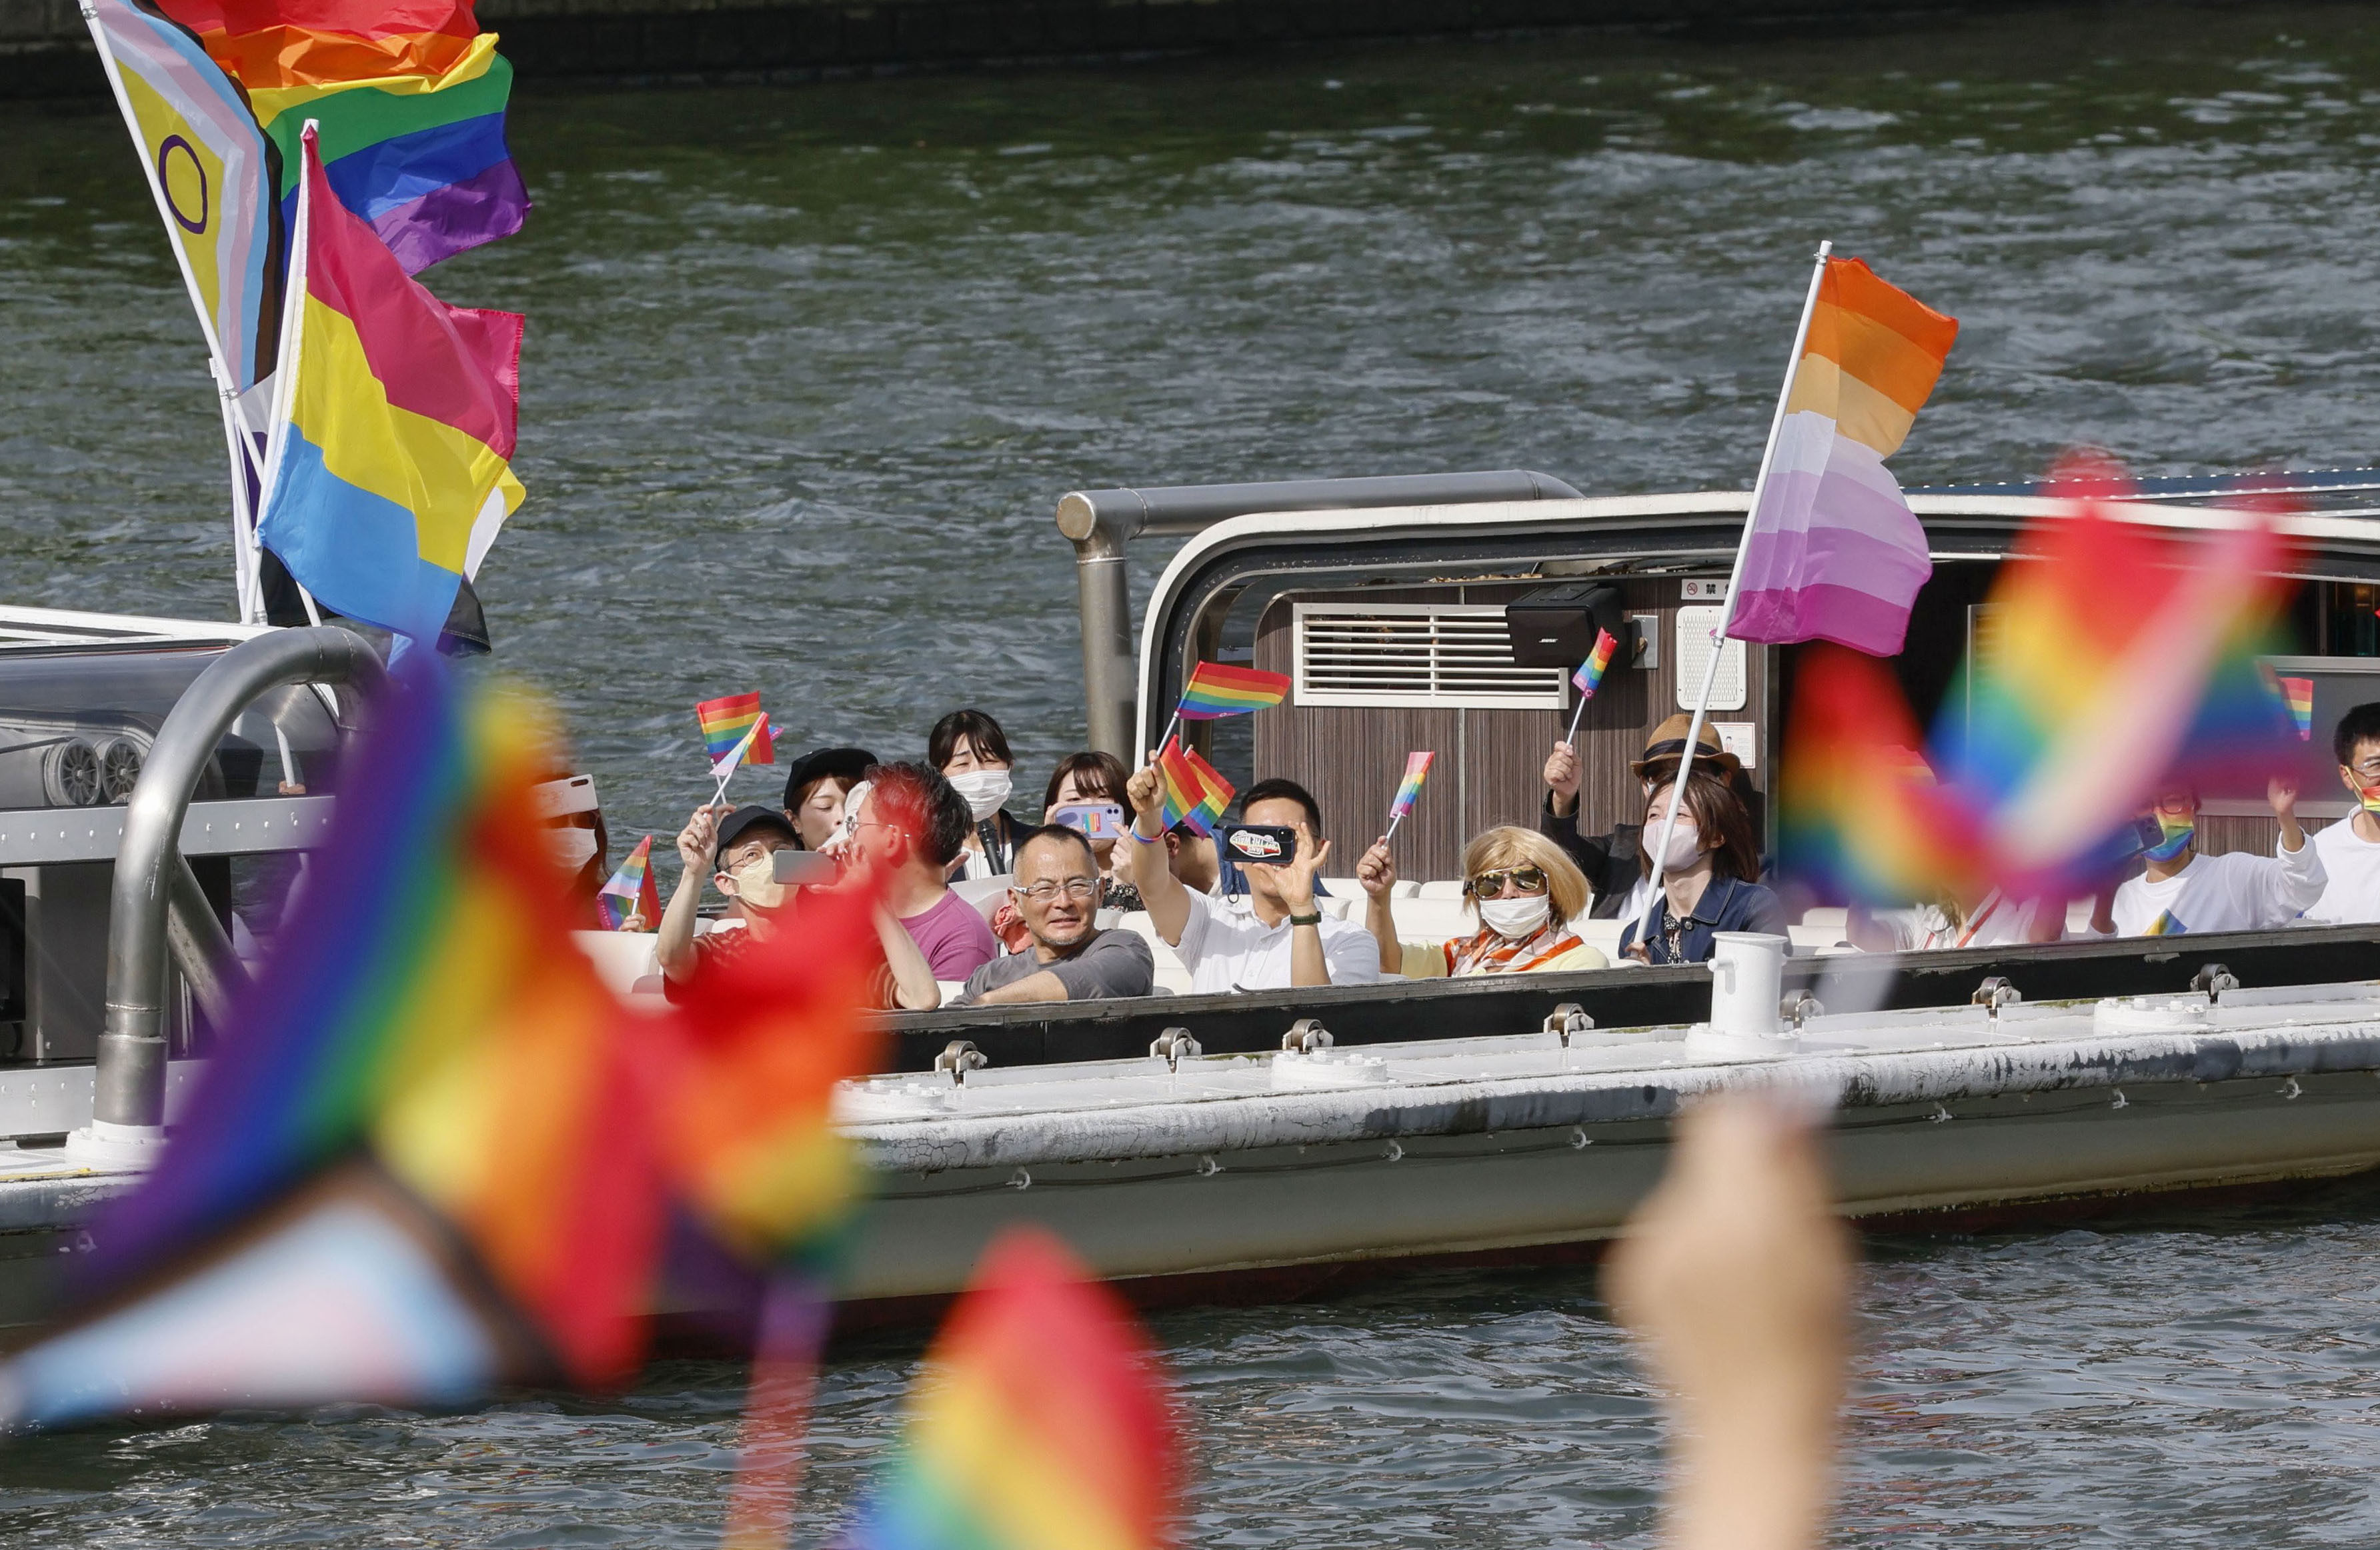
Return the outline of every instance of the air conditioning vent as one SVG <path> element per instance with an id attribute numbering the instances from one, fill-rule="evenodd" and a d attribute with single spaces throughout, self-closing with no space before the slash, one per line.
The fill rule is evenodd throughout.
<path id="1" fill-rule="evenodd" d="M 1294 696 L 1298 705 L 1539 709 L 1563 709 L 1565 675 L 1560 668 L 1523 668 L 1514 663 L 1501 606 L 1383 604 L 1358 609 L 1330 604 L 1294 604 Z"/>

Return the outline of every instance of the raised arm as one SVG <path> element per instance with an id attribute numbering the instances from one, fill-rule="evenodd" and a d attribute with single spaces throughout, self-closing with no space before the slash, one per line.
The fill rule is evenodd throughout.
<path id="1" fill-rule="evenodd" d="M 1296 826 L 1297 848 L 1292 865 L 1282 869 L 1283 899 L 1293 922 L 1291 933 L 1291 985 L 1294 987 L 1328 986 L 1332 983 L 1327 953 L 1320 933 L 1314 890 L 1315 880 L 1331 848 L 1327 842 L 1318 844 L 1310 827 L 1302 821 Z"/>
<path id="2" fill-rule="evenodd" d="M 2279 777 L 2268 783 L 2268 802 L 2281 828 L 2276 859 L 2280 863 L 2271 876 L 2274 914 L 2291 919 L 2319 902 L 2327 886 L 2326 870 L 2295 815 L 2298 793 L 2294 782 Z"/>
<path id="3" fill-rule="evenodd" d="M 683 863 L 681 875 L 660 921 L 655 959 L 665 978 L 683 984 L 691 979 L 698 959 L 694 943 L 698 910 L 712 866 L 718 811 L 707 805 L 697 808 L 676 838 L 676 848 Z"/>
<path id="4" fill-rule="evenodd" d="M 1381 837 L 1358 860 L 1355 876 L 1366 893 L 1366 925 L 1378 946 L 1383 976 L 1402 976 L 1403 970 L 1403 950 L 1393 917 L 1391 895 L 1399 875 L 1385 836 Z"/>
<path id="5" fill-rule="evenodd" d="M 1171 946 L 1178 947 L 1193 909 L 1187 890 L 1170 870 L 1164 836 L 1161 789 L 1152 757 L 1128 780 L 1125 796 L 1134 815 L 1126 844 L 1128 874 L 1148 912 L 1158 935 Z"/>

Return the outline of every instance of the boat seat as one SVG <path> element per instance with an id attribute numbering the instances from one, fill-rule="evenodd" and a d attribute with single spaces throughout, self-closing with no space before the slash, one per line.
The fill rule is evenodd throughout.
<path id="1" fill-rule="evenodd" d="M 1621 937 L 1630 922 L 1619 919 L 1598 919 L 1583 915 L 1571 921 L 1571 927 L 1582 941 L 1601 951 L 1608 959 L 1618 962 Z"/>
<path id="2" fill-rule="evenodd" d="M 658 980 L 656 959 L 658 935 L 649 932 L 579 930 L 571 933 L 574 941 L 592 963 L 601 980 L 617 995 L 634 994 L 644 978 Z"/>
<path id="3" fill-rule="evenodd" d="M 1787 926 L 1790 944 L 1796 950 L 1816 950 L 1844 945 L 1843 927 L 1838 925 L 1820 925 L 1800 924 Z"/>
<path id="4" fill-rule="evenodd" d="M 1423 881 L 1417 884 L 1415 897 L 1427 901 L 1463 900 L 1464 882 L 1461 879 Z"/>
<path id="5" fill-rule="evenodd" d="M 1848 908 L 1839 907 L 1814 907 L 1805 911 L 1799 923 L 1802 926 L 1832 931 L 1835 935 L 1829 939 L 1839 941 L 1848 938 Z"/>
<path id="6" fill-rule="evenodd" d="M 952 890 L 973 906 L 989 925 L 1001 903 L 1007 902 L 1008 890 L 1014 881 L 1013 875 L 1004 874 L 991 877 L 954 881 L 949 885 Z"/>
<path id="7" fill-rule="evenodd" d="M 1155 963 L 1155 986 L 1160 993 L 1188 994 L 1192 977 L 1173 948 L 1158 935 L 1148 913 L 1144 910 L 1125 913 L 1119 921 L 1119 928 L 1132 931 L 1142 938 L 1149 946 Z"/>

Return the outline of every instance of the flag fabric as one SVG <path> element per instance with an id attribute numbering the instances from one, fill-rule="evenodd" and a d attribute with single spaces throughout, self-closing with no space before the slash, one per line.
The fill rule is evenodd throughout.
<path id="1" fill-rule="evenodd" d="M 1932 573 L 1927 539 L 1883 461 L 1900 448 L 1937 381 L 1959 325 L 1876 276 L 1862 260 L 1828 258 L 1755 509 L 1750 515 L 1740 583 L 1730 601 L 1729 637 L 1774 644 L 1826 638 L 1876 656 L 1899 653 L 1917 592 Z"/>
<path id="2" fill-rule="evenodd" d="M 1156 759 L 1160 778 L 1162 827 L 1170 829 L 1189 820 L 1193 814 L 1203 814 L 1206 792 L 1202 780 L 1178 739 L 1169 739 Z"/>
<path id="3" fill-rule="evenodd" d="M 926 1371 L 913 1392 L 901 1451 L 845 1543 L 853 1550 L 1157 1550 L 1172 1542 L 1181 1475 L 1176 1431 L 1152 1352 L 1118 1297 L 1094 1281 L 1056 1240 L 1038 1229 L 1011 1228 L 994 1241 L 929 1352 Z"/>
<path id="4" fill-rule="evenodd" d="M 779 1258 L 838 1229 L 852 1197 L 855 1166 L 826 1121 L 834 1081 L 869 1067 L 871 1036 L 856 1012 L 868 972 L 867 911 L 832 906 L 693 984 L 685 1009 L 652 1017 L 624 1009 L 568 939 L 577 916 L 565 877 L 541 842 L 532 788 L 551 766 L 545 717 L 500 689 L 458 696 L 434 656 L 411 653 L 383 704 L 315 873 L 321 879 L 241 1010 L 241 1036 L 212 1055 L 161 1166 L 104 1210 L 79 1271 L 87 1314 L 0 1364 L 0 1422 L 49 1426 L 107 1415 L 330 1402 L 457 1403 L 504 1381 L 613 1385 L 635 1366 L 667 1243 L 682 1227 L 749 1258 Z"/>
<path id="5" fill-rule="evenodd" d="M 2289 550 L 2271 523 L 2255 517 L 2193 539 L 2119 517 L 2096 498 L 2113 488 L 2103 479 L 2074 480 L 2071 465 L 2052 489 L 2082 490 L 2071 512 L 2037 522 L 2002 568 L 1985 607 L 1989 642 L 1953 682 L 1922 759 L 1915 725 L 1896 680 L 1884 666 L 1840 652 L 1814 651 L 1797 672 L 1796 709 L 1780 789 L 1788 864 L 1828 875 L 1844 890 L 1876 899 L 1928 899 L 1944 888 L 1970 899 L 1997 885 L 2014 899 L 2095 886 L 2132 850 L 2126 838 L 2161 783 L 2260 780 L 2280 766 L 2290 729 L 2257 660 L 2272 648 L 2291 590 Z"/>
<path id="6" fill-rule="evenodd" d="M 465 577 L 472 575 L 524 493 L 509 465 L 516 442 L 522 320 L 518 314 L 448 307 L 407 275 L 371 229 L 332 198 L 311 131 L 300 142 L 307 182 L 294 230 L 275 404 L 259 522 L 260 537 L 301 585 L 330 610 L 425 642 L 435 640 Z"/>
<path id="7" fill-rule="evenodd" d="M 1403 776 L 1392 801 L 1390 815 L 1392 821 L 1409 815 L 1415 806 L 1434 759 L 1434 752 L 1414 752 L 1409 754 Z"/>
<path id="8" fill-rule="evenodd" d="M 1211 837 L 1235 795 L 1235 789 L 1193 748 L 1182 748 L 1183 757 L 1202 789 L 1196 805 L 1184 814 L 1182 820 L 1201 837 Z"/>
<path id="9" fill-rule="evenodd" d="M 1573 674 L 1572 683 L 1583 698 L 1592 698 L 1597 692 L 1617 648 L 1617 642 L 1608 630 L 1598 629 L 1597 641 L 1587 659 Z"/>
<path id="10" fill-rule="evenodd" d="M 167 13 L 197 33 L 209 53 L 235 76 L 252 87 L 353 80 L 378 76 L 439 74 L 460 59 L 479 32 L 474 0 L 163 0 Z"/>
<path id="11" fill-rule="evenodd" d="M 281 149 L 284 215 L 294 215 L 300 163 L 298 141 L 307 121 L 319 121 L 323 163 L 331 190 L 346 208 L 367 222 L 409 273 L 519 230 L 530 207 L 527 190 L 508 147 L 504 124 L 513 68 L 495 50 L 495 34 L 480 34 L 442 72 L 251 87 L 249 94 L 266 133 Z"/>
<path id="12" fill-rule="evenodd" d="M 1196 663 L 1185 684 L 1177 714 L 1184 720 L 1209 720 L 1243 714 L 1280 705 L 1292 684 L 1288 675 L 1204 661 Z"/>
<path id="13" fill-rule="evenodd" d="M 599 889 L 596 904 L 604 929 L 624 930 L 630 916 L 641 916 L 644 930 L 658 930 L 662 908 L 655 879 L 650 866 L 652 836 L 643 836 L 619 869 Z"/>
<path id="14" fill-rule="evenodd" d="M 278 315 L 273 298 L 279 266 L 274 204 L 275 153 L 259 128 L 242 91 L 186 30 L 141 0 L 88 0 L 86 15 L 188 283 L 210 349 L 232 374 L 232 389 L 244 393 L 271 371 Z"/>
<path id="15" fill-rule="evenodd" d="M 2295 727 L 2299 741 L 2311 742 L 2313 733 L 2313 681 L 2306 678 L 2280 675 L 2277 680 Z"/>
<path id="16" fill-rule="evenodd" d="M 695 709 L 715 778 L 739 764 L 773 764 L 773 744 L 757 692 L 720 697 L 698 703 Z"/>

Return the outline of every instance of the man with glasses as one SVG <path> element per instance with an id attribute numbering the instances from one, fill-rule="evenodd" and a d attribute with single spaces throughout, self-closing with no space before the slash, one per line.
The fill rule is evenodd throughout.
<path id="1" fill-rule="evenodd" d="M 968 978 L 960 1004 L 986 1005 L 1014 1002 L 1089 1000 L 1148 996 L 1154 986 L 1154 960 L 1147 942 L 1131 931 L 1096 929 L 1100 874 L 1091 844 L 1079 830 L 1062 826 L 1048 826 L 1027 831 L 1015 845 L 1011 895 L 1031 937 L 1031 948 L 985 963 Z"/>
<path id="2" fill-rule="evenodd" d="M 2368 703 L 2352 708 L 2338 721 L 2333 741 L 2340 779 L 2354 803 L 2350 818 L 2331 824 L 2315 834 L 2313 844 L 2328 879 L 2319 902 L 2305 911 L 2307 919 L 2334 924 L 2380 921 L 2380 703 Z"/>

